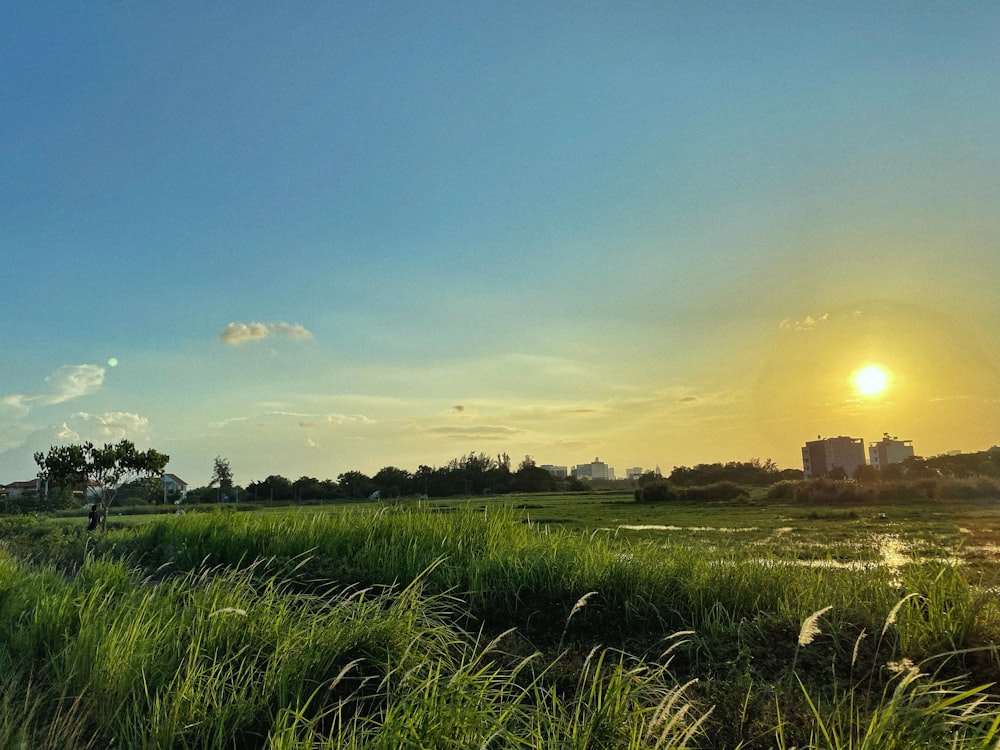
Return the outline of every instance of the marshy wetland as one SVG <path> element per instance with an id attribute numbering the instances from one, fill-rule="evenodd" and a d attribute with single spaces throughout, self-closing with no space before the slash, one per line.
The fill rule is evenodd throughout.
<path id="1" fill-rule="evenodd" d="M 808 505 L 765 499 L 663 504 L 636 503 L 622 492 L 282 508 L 218 509 L 181 515 L 115 517 L 105 532 L 88 537 L 79 518 L 3 520 L 4 550 L 0 551 L 0 652 L 6 689 L 0 707 L 0 744 L 6 747 L 173 748 L 834 748 L 994 747 L 1000 735 L 997 576 L 1000 507 L 995 500 L 919 501 L 878 505 Z"/>

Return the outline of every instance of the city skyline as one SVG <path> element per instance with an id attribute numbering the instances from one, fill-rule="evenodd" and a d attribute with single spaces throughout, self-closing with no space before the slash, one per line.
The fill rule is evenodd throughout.
<path id="1" fill-rule="evenodd" d="M 927 455 L 985 450 L 1000 441 L 1000 213 L 1000 77 L 1000 9 L 982 3 L 755 7 L 690 4 L 470 4 L 457 2 L 305 7 L 203 5 L 184 1 L 163 5 L 56 7 L 25 3 L 5 13 L 0 248 L 4 278 L 0 324 L 0 481 L 23 481 L 37 472 L 31 455 L 61 442 L 131 440 L 171 455 L 169 470 L 196 486 L 208 481 L 215 456 L 226 456 L 239 482 L 441 464 L 472 451 L 569 466 L 596 455 L 615 468 L 772 459 L 784 468 L 799 468 L 801 443 L 811 435 L 906 435 Z"/>

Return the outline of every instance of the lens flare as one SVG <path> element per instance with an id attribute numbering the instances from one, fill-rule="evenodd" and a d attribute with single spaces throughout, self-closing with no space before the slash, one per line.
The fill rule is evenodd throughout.
<path id="1" fill-rule="evenodd" d="M 853 376 L 853 380 L 854 386 L 858 394 L 862 396 L 875 396 L 885 391 L 889 384 L 889 376 L 886 370 L 878 365 L 867 365 L 856 371 Z"/>

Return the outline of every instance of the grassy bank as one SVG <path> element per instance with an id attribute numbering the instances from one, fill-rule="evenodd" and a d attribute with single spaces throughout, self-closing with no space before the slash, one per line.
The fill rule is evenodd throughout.
<path id="1" fill-rule="evenodd" d="M 950 559 L 880 561 L 858 551 L 856 560 L 803 555 L 780 512 L 766 531 L 771 544 L 749 544 L 730 533 L 698 545 L 689 533 L 663 539 L 644 527 L 638 539 L 617 526 L 581 533 L 529 522 L 524 506 L 502 504 L 257 514 L 215 513 L 169 517 L 87 538 L 75 525 L 8 524 L 8 548 L 34 557 L 35 565 L 5 558 L 0 627 L 9 671 L 33 697 L 8 709 L 40 736 L 72 730 L 126 747 L 479 747 L 617 747 L 913 747 L 914 736 L 931 743 L 961 739 L 957 747 L 991 747 L 997 714 L 989 687 L 998 672 L 992 648 L 1000 629 L 994 595 Z M 820 536 L 836 525 L 864 524 L 870 539 L 887 535 L 866 514 L 810 519 Z M 146 741 L 125 724 L 146 725 L 161 727 Z M 698 529 L 731 528 L 708 525 L 702 507 Z"/>

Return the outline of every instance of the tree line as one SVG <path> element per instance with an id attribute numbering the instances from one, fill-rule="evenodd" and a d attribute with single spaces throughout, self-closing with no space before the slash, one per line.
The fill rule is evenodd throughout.
<path id="1" fill-rule="evenodd" d="M 584 491 L 596 487 L 599 482 L 557 477 L 539 466 L 529 454 L 513 469 L 508 453 L 471 452 L 455 458 L 440 467 L 421 465 L 413 472 L 389 465 L 370 476 L 358 470 L 343 472 L 333 480 L 304 476 L 294 481 L 276 473 L 242 487 L 236 484 L 228 460 L 217 455 L 209 484 L 188 491 L 186 502 L 274 501 L 287 502 L 406 497 L 444 497 L 561 491 Z M 165 493 L 160 477 L 170 457 L 153 449 L 140 451 L 127 439 L 117 443 L 100 446 L 92 444 L 53 446 L 47 452 L 34 454 L 45 492 L 13 498 L 0 497 L 0 510 L 16 511 L 53 510 L 63 507 L 78 507 L 81 501 L 94 498 L 105 516 L 111 504 L 157 504 L 181 499 Z M 716 487 L 761 487 L 803 478 L 801 469 L 780 469 L 770 458 L 676 466 L 666 478 L 650 470 L 636 481 L 639 490 L 659 483 L 681 488 Z M 939 477 L 988 477 L 1000 479 L 1000 447 L 977 453 L 910 458 L 879 470 L 869 466 L 860 466 L 853 479 L 859 482 L 925 479 Z M 698 495 L 689 488 L 685 495 Z M 616 484 L 629 487 L 624 480 Z"/>
<path id="2" fill-rule="evenodd" d="M 384 467 L 371 476 L 357 470 L 342 472 L 334 480 L 303 476 L 295 480 L 276 474 L 248 483 L 244 488 L 234 484 L 225 459 L 217 456 L 213 476 L 207 486 L 188 491 L 188 502 L 245 501 L 292 502 L 314 500 L 360 500 L 375 497 L 385 499 L 408 497 L 441 497 L 503 494 L 514 492 L 582 491 L 589 488 L 588 484 L 576 478 L 558 478 L 536 464 L 532 456 L 527 456 L 513 469 L 508 453 L 490 454 L 482 452 L 471 452 L 449 461 L 442 467 L 421 465 L 413 472 L 392 465 Z"/>

